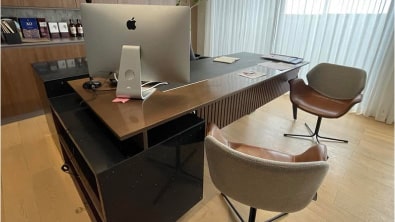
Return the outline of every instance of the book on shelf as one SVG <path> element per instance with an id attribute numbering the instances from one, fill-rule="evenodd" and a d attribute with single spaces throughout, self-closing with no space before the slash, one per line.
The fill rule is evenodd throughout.
<path id="1" fill-rule="evenodd" d="M 58 22 L 59 31 L 62 38 L 66 38 L 70 37 L 68 26 L 69 25 L 65 22 Z"/>
<path id="2" fill-rule="evenodd" d="M 36 18 L 19 18 L 19 21 L 22 32 L 24 38 L 40 38 L 40 34 L 39 29 Z"/>
<path id="3" fill-rule="evenodd" d="M 50 38 L 48 28 L 48 26 L 45 18 L 37 18 L 38 28 L 39 26 L 39 31 L 41 38 Z"/>
<path id="4" fill-rule="evenodd" d="M 57 22 L 48 22 L 48 28 L 51 38 L 60 38 L 60 36 L 58 24 Z"/>

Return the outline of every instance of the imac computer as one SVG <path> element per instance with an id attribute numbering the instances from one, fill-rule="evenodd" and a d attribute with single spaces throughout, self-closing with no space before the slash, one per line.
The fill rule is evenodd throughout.
<path id="1" fill-rule="evenodd" d="M 89 75 L 93 84 L 96 77 L 108 77 L 110 73 L 117 73 L 117 83 L 116 96 L 139 99 L 146 99 L 155 91 L 155 87 L 143 87 L 140 83 L 149 81 L 156 82 L 176 82 L 187 83 L 190 79 L 190 8 L 185 6 L 106 4 L 81 4 L 81 15 L 84 26 L 84 36 Z"/>

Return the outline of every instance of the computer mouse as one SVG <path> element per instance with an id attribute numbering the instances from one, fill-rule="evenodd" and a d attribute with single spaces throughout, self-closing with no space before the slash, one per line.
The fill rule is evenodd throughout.
<path id="1" fill-rule="evenodd" d="M 88 81 L 83 83 L 83 88 L 86 89 L 95 89 L 101 87 L 102 83 L 101 85 L 101 82 L 92 80 Z"/>

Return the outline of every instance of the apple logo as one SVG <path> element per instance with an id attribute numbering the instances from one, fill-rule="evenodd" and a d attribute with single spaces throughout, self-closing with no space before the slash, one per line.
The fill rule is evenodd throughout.
<path id="1" fill-rule="evenodd" d="M 133 16 L 132 19 L 128 20 L 126 24 L 128 29 L 131 30 L 135 30 L 136 28 L 136 22 Z"/>

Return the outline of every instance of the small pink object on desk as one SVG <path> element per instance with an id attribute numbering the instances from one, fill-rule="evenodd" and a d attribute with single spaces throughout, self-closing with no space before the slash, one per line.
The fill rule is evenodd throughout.
<path id="1" fill-rule="evenodd" d="M 125 103 L 129 101 L 131 99 L 127 98 L 120 98 L 118 97 L 114 99 L 113 98 L 112 102 L 120 102 Z"/>

